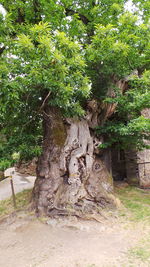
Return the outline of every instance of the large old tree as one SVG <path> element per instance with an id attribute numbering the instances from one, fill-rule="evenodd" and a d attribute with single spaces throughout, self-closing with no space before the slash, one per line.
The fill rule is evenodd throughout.
<path id="1" fill-rule="evenodd" d="M 113 193 L 113 184 L 109 169 L 109 155 L 106 148 L 114 143 L 123 146 L 131 145 L 142 146 L 142 140 L 147 137 L 148 133 L 149 122 L 139 115 L 142 109 L 150 106 L 149 100 L 150 94 L 148 88 L 150 84 L 149 59 L 150 52 L 149 39 L 149 2 L 134 0 L 129 11 L 125 5 L 129 1 L 121 0 L 88 1 L 76 0 L 22 0 L 1 0 L 2 4 L 6 11 L 6 15 L 0 17 L 1 21 L 0 54 L 1 58 L 0 83 L 0 102 L 1 106 L 0 125 L 8 141 L 13 139 L 15 151 L 19 153 L 18 144 L 14 142 L 14 136 L 20 142 L 29 144 L 28 151 L 36 138 L 42 134 L 42 152 L 37 163 L 37 177 L 33 193 L 33 204 L 38 214 L 54 215 L 59 214 L 72 214 L 81 215 L 100 211 L 103 207 L 116 205 Z"/>

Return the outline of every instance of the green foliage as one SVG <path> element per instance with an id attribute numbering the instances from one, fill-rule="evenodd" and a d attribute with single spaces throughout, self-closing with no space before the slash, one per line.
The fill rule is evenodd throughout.
<path id="1" fill-rule="evenodd" d="M 7 56 L 5 64 L 11 74 L 11 77 L 7 76 L 3 81 L 2 96 L 1 101 L 9 103 L 13 108 L 22 107 L 23 98 L 27 98 L 31 93 L 34 98 L 33 106 L 29 101 L 31 99 L 27 99 L 26 106 L 35 111 L 40 108 L 44 99 L 43 95 L 50 93 L 49 104 L 52 105 L 57 106 L 69 112 L 74 108 L 74 112 L 78 114 L 79 109 L 75 110 L 74 103 L 89 95 L 90 89 L 88 78 L 84 73 L 84 69 L 86 65 L 83 57 L 81 53 L 81 48 L 80 44 L 72 41 L 62 32 L 57 31 L 55 34 L 52 33 L 48 23 L 41 22 L 37 25 L 32 26 L 28 31 L 28 34 L 20 34 L 15 42 L 12 43 L 9 52 L 11 56 L 8 59 L 8 50 L 5 56 Z M 9 93 L 9 99 L 7 100 L 8 95 Z M 1 106 L 4 110 L 4 105 Z M 3 112 L 7 112 L 5 109 Z M 7 90 L 8 94 L 5 93 Z"/>
<path id="2" fill-rule="evenodd" d="M 127 12 L 120 15 L 116 21 L 117 25 L 111 24 L 106 25 L 102 24 L 97 24 L 95 27 L 95 33 L 92 39 L 91 43 L 87 48 L 87 59 L 91 68 L 93 64 L 100 76 L 104 77 L 106 81 L 110 81 L 112 74 L 119 78 L 123 78 L 131 74 L 133 70 L 140 68 L 145 65 L 149 63 L 149 44 L 148 40 L 150 36 L 150 30 L 149 25 L 142 24 L 138 25 L 138 17 L 131 13 Z M 95 83 L 95 74 L 93 80 Z"/>
<path id="3" fill-rule="evenodd" d="M 104 102 L 110 104 L 117 104 L 116 113 L 115 111 L 114 117 L 110 120 L 106 121 L 104 125 L 100 127 L 98 127 L 97 132 L 105 136 L 106 142 L 99 147 L 104 148 L 114 145 L 114 144 L 123 148 L 123 149 L 127 149 L 132 147 L 137 149 L 148 148 L 145 142 L 146 139 L 149 139 L 150 129 L 150 118 L 146 118 L 140 115 L 141 111 L 146 108 L 150 108 L 150 89 L 149 91 L 150 83 L 150 71 L 146 70 L 140 78 L 136 75 L 131 75 L 131 76 L 128 82 L 130 89 L 123 94 L 115 88 L 114 89 L 116 96 L 115 98 L 109 97 L 105 97 Z"/>
<path id="4" fill-rule="evenodd" d="M 3 141 L 1 138 L 0 147 L 0 170 L 4 170 L 14 165 L 14 163 L 18 163 L 19 161 L 26 160 L 26 161 L 30 160 L 35 157 L 38 157 L 41 153 L 41 148 L 42 136 L 40 135 L 38 130 L 36 130 L 35 135 L 32 133 L 28 131 L 29 132 L 24 132 L 20 133 L 14 126 L 12 134 L 6 132 L 5 135 L 5 139 L 3 134 Z"/>
<path id="5" fill-rule="evenodd" d="M 7 12 L 5 17 L 0 16 L 0 90 L 0 129 L 4 131 L 7 141 L 2 145 L 0 158 L 10 161 L 13 153 L 20 153 L 20 158 L 30 158 L 40 153 L 42 130 L 43 113 L 46 105 L 58 107 L 64 116 L 83 116 L 85 112 L 84 108 L 86 99 L 96 97 L 98 101 L 109 104 L 114 103 L 118 106 L 115 115 L 98 132 L 106 136 L 106 142 L 103 147 L 117 142 L 123 146 L 127 145 L 129 137 L 132 137 L 132 144 L 137 147 L 142 147 L 142 139 L 148 136 L 149 128 L 149 121 L 140 116 L 141 109 L 150 107 L 150 96 L 149 89 L 150 83 L 149 64 L 150 52 L 149 41 L 150 37 L 149 16 L 149 4 L 143 0 L 134 1 L 133 12 L 125 10 L 126 0 L 95 1 L 71 0 L 52 1 L 44 0 L 15 1 L 9 0 L 2 0 L 1 3 Z M 128 89 L 122 94 L 119 89 L 114 87 L 113 79 L 128 79 Z M 113 88 L 115 93 L 114 97 L 108 97 L 107 93 L 109 88 Z M 136 69 L 139 75 L 131 75 Z"/>
<path id="6" fill-rule="evenodd" d="M 0 170 L 3 171 L 10 167 L 11 167 L 12 163 L 13 165 L 13 160 L 9 160 L 5 158 L 1 158 L 0 161 Z M 6 156 L 7 158 L 7 155 Z"/>
<path id="7" fill-rule="evenodd" d="M 130 114 L 130 117 L 138 116 L 142 110 L 146 108 L 150 108 L 150 100 L 149 102 L 150 96 L 150 89 L 149 91 L 150 85 L 150 72 L 149 70 L 145 70 L 147 71 L 144 71 L 141 77 L 139 77 L 136 75 L 132 75 L 130 78 L 129 82 L 130 90 L 126 91 L 124 95 L 118 95 L 118 96 L 115 101 L 119 103 L 117 110 L 117 112 L 122 116 L 126 116 L 127 118 L 127 114 Z"/>
<path id="8" fill-rule="evenodd" d="M 129 121 L 124 123 L 120 121 L 108 121 L 102 126 L 97 129 L 98 134 L 102 134 L 105 136 L 106 142 L 100 145 L 100 148 L 105 148 L 113 145 L 114 144 L 125 149 L 131 148 L 131 147 L 139 149 L 145 148 L 149 148 L 150 147 L 146 145 L 144 141 L 145 139 L 149 139 L 150 127 L 150 119 L 146 118 L 142 116 L 137 117 L 139 118 L 129 120 Z"/>

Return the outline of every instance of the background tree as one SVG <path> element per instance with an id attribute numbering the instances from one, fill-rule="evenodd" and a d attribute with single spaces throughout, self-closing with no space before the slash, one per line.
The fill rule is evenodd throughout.
<path id="1" fill-rule="evenodd" d="M 123 146 L 127 146 L 129 137 L 133 137 L 130 143 L 135 147 L 143 147 L 143 138 L 149 137 L 150 121 L 140 116 L 140 111 L 144 108 L 150 106 L 149 100 L 150 95 L 149 90 L 150 77 L 149 66 L 149 37 L 150 33 L 148 15 L 149 4 L 145 5 L 145 1 L 134 1 L 133 12 L 126 11 L 125 6 L 126 1 L 120 0 L 112 1 L 51 1 L 41 0 L 19 1 L 5 1 L 1 2 L 7 11 L 5 18 L 1 15 L 1 76 L 0 80 L 1 86 L 1 113 L 0 118 L 1 128 L 7 139 L 6 149 L 14 148 L 16 152 L 21 151 L 23 157 L 28 157 L 28 151 L 32 150 L 31 157 L 35 154 L 40 154 L 39 145 L 42 140 L 42 153 L 38 160 L 37 177 L 33 194 L 33 202 L 37 212 L 49 215 L 70 213 L 79 215 L 96 211 L 108 205 L 115 206 L 115 199 L 112 194 L 113 190 L 112 179 L 102 159 L 104 152 L 103 148 L 116 143 Z M 0 150 L 4 151 L 4 145 Z"/>

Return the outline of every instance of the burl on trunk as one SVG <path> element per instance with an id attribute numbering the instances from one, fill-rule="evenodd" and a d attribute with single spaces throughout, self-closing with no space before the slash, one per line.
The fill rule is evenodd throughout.
<path id="1" fill-rule="evenodd" d="M 47 108 L 44 114 L 44 133 L 43 152 L 38 162 L 37 171 L 37 177 L 33 193 L 33 200 L 34 206 L 38 215 L 42 215 L 42 214 L 50 216 L 57 215 L 71 215 L 84 216 L 84 214 L 99 213 L 101 209 L 107 206 L 115 207 L 116 203 L 115 198 L 113 195 L 113 185 L 112 178 L 105 165 L 100 158 L 98 146 L 99 142 L 94 134 L 93 128 L 97 125 L 98 113 L 97 103 L 95 101 L 91 101 L 88 106 L 88 109 L 85 118 L 79 119 L 63 119 L 59 111 L 55 108 Z"/>

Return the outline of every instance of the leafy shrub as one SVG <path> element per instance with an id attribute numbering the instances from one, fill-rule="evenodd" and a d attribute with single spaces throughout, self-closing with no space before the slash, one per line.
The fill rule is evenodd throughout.
<path id="1" fill-rule="evenodd" d="M 0 170 L 3 171 L 10 167 L 11 167 L 11 166 L 13 162 L 14 161 L 12 161 L 8 159 L 0 159 Z"/>

